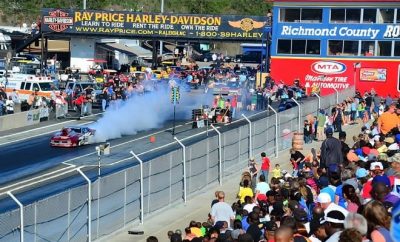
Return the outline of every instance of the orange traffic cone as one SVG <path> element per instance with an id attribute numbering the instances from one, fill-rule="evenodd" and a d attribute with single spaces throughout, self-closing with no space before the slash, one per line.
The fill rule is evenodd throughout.
<path id="1" fill-rule="evenodd" d="M 150 138 L 149 139 L 151 143 L 155 143 L 156 139 L 155 136 L 150 136 Z"/>

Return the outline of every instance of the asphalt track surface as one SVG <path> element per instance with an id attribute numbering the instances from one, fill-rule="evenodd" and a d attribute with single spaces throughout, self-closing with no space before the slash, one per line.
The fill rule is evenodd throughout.
<path id="1" fill-rule="evenodd" d="M 96 144 L 75 148 L 53 148 L 48 145 L 52 132 L 16 142 L 0 145 L 0 213 L 17 207 L 6 192 L 12 190 L 14 195 L 24 204 L 28 204 L 36 200 L 59 193 L 67 188 L 79 186 L 87 183 L 75 168 L 82 167 L 82 171 L 94 182 L 98 176 L 98 157 L 95 151 Z M 145 162 L 170 151 L 181 148 L 173 138 L 172 131 L 172 122 L 166 122 L 163 127 L 109 141 L 112 147 L 110 155 L 101 157 L 101 175 L 103 176 L 139 164 L 136 160 L 131 157 L 130 150 L 134 151 Z M 191 122 L 189 125 L 187 120 L 180 120 L 177 124 L 175 136 L 187 145 L 205 138 L 207 134 L 211 136 L 218 135 L 211 129 L 206 133 L 206 128 L 198 129 L 192 129 Z M 229 125 L 218 125 L 221 131 L 235 128 L 246 123 L 246 120 L 238 120 Z M 267 111 L 256 114 L 252 113 L 252 121 L 259 119 L 271 114 Z M 156 143 L 151 143 L 149 139 L 153 134 L 156 138 Z M 75 123 L 86 123 L 91 120 L 83 120 Z M 54 179 L 47 179 L 53 177 L 58 176 Z M 275 102 L 274 107 L 279 106 Z M 90 121 L 96 121 L 96 117 Z"/>

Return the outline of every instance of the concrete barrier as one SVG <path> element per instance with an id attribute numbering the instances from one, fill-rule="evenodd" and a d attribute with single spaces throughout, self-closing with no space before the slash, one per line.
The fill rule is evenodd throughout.
<path id="1" fill-rule="evenodd" d="M 20 112 L 12 114 L 1 116 L 0 117 L 0 131 L 4 131 L 12 129 L 19 128 L 31 125 L 37 124 L 42 120 L 47 119 L 49 116 L 49 112 L 48 108 L 42 108 L 38 109 L 35 109 L 23 112 Z"/>

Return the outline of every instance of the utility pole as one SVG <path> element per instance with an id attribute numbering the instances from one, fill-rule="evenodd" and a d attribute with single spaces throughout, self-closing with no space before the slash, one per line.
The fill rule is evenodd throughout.
<path id="1" fill-rule="evenodd" d="M 86 4 L 86 0 L 83 0 L 83 10 L 86 10 L 87 5 Z"/>
<path id="2" fill-rule="evenodd" d="M 160 53 L 161 59 L 162 61 L 163 49 L 163 42 L 164 41 L 160 40 Z M 161 13 L 165 12 L 164 11 L 164 0 L 161 0 Z"/>

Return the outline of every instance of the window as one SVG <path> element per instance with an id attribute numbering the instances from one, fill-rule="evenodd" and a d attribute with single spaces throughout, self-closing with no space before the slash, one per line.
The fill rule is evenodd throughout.
<path id="1" fill-rule="evenodd" d="M 31 86 L 31 83 L 29 82 L 27 82 L 24 89 L 26 90 L 30 90 Z"/>
<path id="2" fill-rule="evenodd" d="M 396 23 L 400 23 L 400 8 L 398 8 L 397 11 Z"/>
<path id="3" fill-rule="evenodd" d="M 306 55 L 304 54 L 313 55 L 320 55 L 320 40 L 284 40 L 280 39 L 279 41 L 278 39 L 278 54 L 289 54 Z"/>
<path id="4" fill-rule="evenodd" d="M 34 83 L 33 86 L 32 90 L 35 91 L 37 90 L 38 91 L 42 90 L 40 89 L 38 84 L 36 83 Z"/>
<path id="5" fill-rule="evenodd" d="M 345 21 L 345 9 L 331 9 L 331 22 L 338 23 L 344 23 Z"/>
<path id="6" fill-rule="evenodd" d="M 362 41 L 361 44 L 361 55 L 366 56 L 374 56 L 375 54 L 375 41 Z"/>
<path id="7" fill-rule="evenodd" d="M 391 56 L 392 42 L 393 41 L 378 41 L 377 52 L 377 56 Z"/>
<path id="8" fill-rule="evenodd" d="M 283 22 L 300 22 L 300 9 L 289 8 L 287 9 L 280 9 L 280 21 Z"/>
<path id="9" fill-rule="evenodd" d="M 363 17 L 363 21 L 361 22 L 366 23 L 376 23 L 377 10 L 375 9 L 364 9 Z"/>
<path id="10" fill-rule="evenodd" d="M 361 9 L 346 9 L 346 17 L 345 22 L 350 23 L 360 23 L 361 15 Z"/>
<path id="11" fill-rule="evenodd" d="M 301 12 L 301 22 L 322 22 L 322 9 L 302 9 Z"/>
<path id="12" fill-rule="evenodd" d="M 400 41 L 396 41 L 395 43 L 394 50 L 394 55 L 395 57 L 399 57 L 400 55 Z"/>
<path id="13" fill-rule="evenodd" d="M 291 40 L 280 40 L 282 39 L 278 40 L 278 53 L 281 54 L 290 54 L 291 52 Z"/>
<path id="14" fill-rule="evenodd" d="M 308 9 L 289 8 L 285 9 L 280 9 L 280 22 L 322 22 L 322 9 Z"/>
<path id="15" fill-rule="evenodd" d="M 320 53 L 320 40 L 307 40 L 306 54 L 313 55 L 319 55 Z"/>
<path id="16" fill-rule="evenodd" d="M 20 89 L 23 90 L 25 85 L 25 82 L 21 82 Z"/>
<path id="17" fill-rule="evenodd" d="M 342 53 L 343 47 L 343 41 L 339 40 L 330 40 L 331 41 L 328 41 L 329 51 L 328 55 L 340 55 Z"/>
<path id="18" fill-rule="evenodd" d="M 352 41 L 334 40 L 330 40 L 328 43 L 329 46 L 328 55 L 348 55 L 346 56 L 354 55 L 358 55 L 358 50 L 359 42 L 357 41 Z"/>
<path id="19" fill-rule="evenodd" d="M 394 21 L 394 9 L 380 9 L 378 10 L 377 23 L 393 23 Z"/>
<path id="20" fill-rule="evenodd" d="M 344 41 L 343 48 L 343 55 L 354 55 L 352 56 L 358 55 L 358 51 L 359 41 Z"/>
<path id="21" fill-rule="evenodd" d="M 303 54 L 303 56 L 306 52 L 306 40 L 292 40 L 292 54 Z"/>

